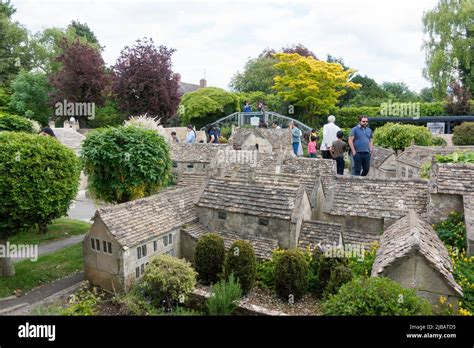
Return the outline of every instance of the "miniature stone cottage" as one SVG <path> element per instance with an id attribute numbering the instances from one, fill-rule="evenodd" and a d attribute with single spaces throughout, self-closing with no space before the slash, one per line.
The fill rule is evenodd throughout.
<path id="1" fill-rule="evenodd" d="M 462 295 L 462 289 L 456 282 L 452 274 L 453 268 L 448 252 L 443 243 L 431 226 L 420 217 L 414 210 L 410 210 L 408 214 L 389 227 L 382 235 L 372 270 L 372 276 L 384 276 L 390 278 L 405 287 L 416 289 L 419 295 L 426 298 L 433 304 L 439 304 L 439 299 L 442 295 L 445 298 L 457 308 L 458 300 Z"/>

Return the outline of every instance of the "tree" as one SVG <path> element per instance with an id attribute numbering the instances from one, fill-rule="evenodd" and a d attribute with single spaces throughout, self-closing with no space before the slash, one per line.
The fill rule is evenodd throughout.
<path id="1" fill-rule="evenodd" d="M 402 82 L 384 82 L 382 85 L 382 89 L 388 94 L 389 98 L 395 101 L 402 102 L 407 102 L 418 101 L 418 97 L 416 93 L 410 90 L 406 84 Z"/>
<path id="2" fill-rule="evenodd" d="M 5 245 L 8 238 L 27 228 L 37 224 L 41 233 L 45 233 L 47 226 L 52 220 L 65 215 L 78 190 L 80 171 L 80 163 L 74 152 L 63 145 L 54 138 L 18 132 L 0 132 L 0 245 Z M 9 259 L 0 259 L 0 275 L 13 275 L 14 271 Z"/>
<path id="3" fill-rule="evenodd" d="M 238 72 L 233 76 L 230 85 L 233 90 L 240 92 L 254 92 L 259 91 L 268 94 L 275 92 L 272 89 L 274 78 L 278 73 L 274 66 L 276 59 L 272 57 L 260 57 L 258 58 L 250 59 L 245 65 L 243 73 Z"/>
<path id="4" fill-rule="evenodd" d="M 447 110 L 450 115 L 470 115 L 471 106 L 470 102 L 471 98 L 471 94 L 469 89 L 464 87 L 456 82 L 450 85 L 452 92 L 448 97 Z"/>
<path id="5" fill-rule="evenodd" d="M 75 34 L 79 37 L 85 38 L 87 42 L 94 44 L 99 44 L 98 40 L 96 36 L 86 23 L 82 23 L 78 21 L 73 20 L 69 25 L 67 29 L 69 30 L 73 30 Z"/>
<path id="6" fill-rule="evenodd" d="M 107 78 L 105 74 L 105 64 L 98 50 L 77 40 L 73 44 L 63 39 L 62 46 L 63 52 L 57 59 L 62 65 L 60 70 L 52 75 L 50 79 L 51 84 L 55 89 L 51 96 L 51 101 L 53 105 L 58 102 L 62 103 L 64 101 L 76 103 L 94 103 L 99 106 L 103 104 L 103 91 L 107 83 Z M 81 127 L 86 129 L 86 119 L 80 115 L 75 115 L 79 120 Z"/>
<path id="7" fill-rule="evenodd" d="M 0 131 L 24 132 L 29 133 L 33 133 L 33 125 L 31 121 L 23 117 L 17 115 L 0 112 Z"/>
<path id="8" fill-rule="evenodd" d="M 0 1 L 0 83 L 0 87 L 8 86 L 10 82 L 19 72 L 21 67 L 29 67 L 30 57 L 27 47 L 28 43 L 28 33 L 26 29 L 17 22 L 12 21 L 12 16 L 17 10 L 11 5 L 10 0 L 5 1 Z"/>
<path id="9" fill-rule="evenodd" d="M 245 65 L 243 73 L 238 72 L 233 76 L 229 85 L 234 91 L 247 93 L 254 92 L 262 92 L 266 94 L 274 94 L 275 92 L 272 88 L 274 82 L 274 78 L 278 75 L 278 71 L 274 65 L 279 61 L 274 57 L 277 51 L 273 49 L 267 48 L 256 58 L 249 59 Z M 311 57 L 317 59 L 314 53 L 301 44 L 291 46 L 283 47 L 279 52 L 290 54 L 294 53 L 304 57 Z"/>
<path id="10" fill-rule="evenodd" d="M 295 105 L 303 107 L 306 115 L 320 115 L 328 113 L 331 107 L 335 107 L 339 97 L 345 93 L 344 88 L 358 88 L 361 86 L 348 81 L 349 75 L 355 71 L 351 69 L 345 70 L 339 63 L 328 63 L 324 61 L 318 61 L 311 57 L 303 57 L 297 54 L 289 54 L 279 53 L 275 55 L 279 61 L 275 66 L 280 71 L 279 75 L 275 77 L 275 83 L 273 87 L 284 100 L 295 103 Z"/>
<path id="11" fill-rule="evenodd" d="M 45 74 L 37 72 L 29 72 L 23 71 L 12 81 L 11 86 L 13 93 L 9 104 L 10 108 L 18 114 L 37 121 L 42 125 L 46 126 L 50 117 L 52 116 L 52 109 L 49 104 L 49 94 L 51 90 L 51 87 Z"/>
<path id="12" fill-rule="evenodd" d="M 424 41 L 424 48 L 426 51 L 426 66 L 424 70 L 424 76 L 432 82 L 438 98 L 445 98 L 447 86 L 459 78 L 464 86 L 474 94 L 474 72 L 473 68 L 474 52 L 474 28 L 472 22 L 472 18 L 474 18 L 474 2 L 470 0 L 439 0 L 436 7 L 426 12 L 423 17 L 423 29 L 427 37 Z"/>
<path id="13" fill-rule="evenodd" d="M 89 177 L 89 186 L 91 190 L 98 198 L 111 203 L 121 203 L 151 195 L 157 192 L 168 184 L 172 165 L 167 141 L 155 131 L 133 126 L 121 126 L 96 130 L 88 134 L 83 143 L 81 155 L 85 172 Z"/>
<path id="14" fill-rule="evenodd" d="M 148 116 L 161 118 L 162 123 L 166 123 L 171 117 L 175 117 L 180 98 L 178 90 L 179 86 L 179 75 L 172 72 L 171 56 L 176 51 L 163 46 L 156 47 L 152 39 L 146 39 L 142 40 L 137 40 L 133 47 L 125 47 L 113 68 L 115 76 L 114 80 L 113 89 L 118 98 L 119 107 L 123 112 L 134 115 L 139 114 L 147 114 Z"/>
<path id="15" fill-rule="evenodd" d="M 433 87 L 425 87 L 420 90 L 419 96 L 422 102 L 433 102 L 436 100 L 435 95 L 435 91 Z"/>
<path id="16" fill-rule="evenodd" d="M 219 118 L 237 111 L 239 111 L 239 99 L 236 94 L 224 90 L 220 88 L 212 87 L 208 87 L 184 94 L 181 100 L 179 108 L 179 113 L 182 124 L 195 123 L 198 128 Z"/>
<path id="17" fill-rule="evenodd" d="M 371 78 L 367 76 L 356 75 L 351 81 L 352 82 L 361 85 L 361 88 L 359 89 L 346 88 L 346 94 L 342 95 L 340 99 L 339 106 L 380 106 L 382 102 L 386 102 L 389 98 L 389 94 L 379 86 L 376 81 Z"/>

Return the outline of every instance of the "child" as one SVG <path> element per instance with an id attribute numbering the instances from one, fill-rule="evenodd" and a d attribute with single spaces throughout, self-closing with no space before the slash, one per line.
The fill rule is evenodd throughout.
<path id="1" fill-rule="evenodd" d="M 343 135 L 343 131 L 338 131 L 336 135 L 337 136 L 337 140 L 335 140 L 330 148 L 330 152 L 332 156 L 336 161 L 337 169 L 337 174 L 339 175 L 343 175 L 344 173 L 344 154 L 347 150 L 347 145 L 342 139 Z"/>
<path id="2" fill-rule="evenodd" d="M 310 158 L 316 158 L 316 137 L 311 135 L 310 140 L 308 143 L 308 151 Z"/>

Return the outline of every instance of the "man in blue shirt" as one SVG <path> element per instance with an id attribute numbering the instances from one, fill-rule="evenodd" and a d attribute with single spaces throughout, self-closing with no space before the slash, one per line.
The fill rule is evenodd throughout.
<path id="1" fill-rule="evenodd" d="M 252 110 L 251 106 L 248 101 L 246 101 L 243 109 L 243 112 L 252 112 Z"/>
<path id="2" fill-rule="evenodd" d="M 370 167 L 370 158 L 373 151 L 372 134 L 372 130 L 368 126 L 368 118 L 365 116 L 359 116 L 359 124 L 351 130 L 349 137 L 349 144 L 352 153 L 354 157 L 354 175 L 359 176 L 365 176 L 368 174 Z"/>

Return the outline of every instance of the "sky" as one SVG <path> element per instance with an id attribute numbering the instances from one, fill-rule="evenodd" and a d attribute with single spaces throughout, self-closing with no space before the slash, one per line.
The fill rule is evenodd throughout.
<path id="1" fill-rule="evenodd" d="M 424 12 L 436 6 L 438 0 L 299 0 L 286 1 L 278 0 L 265 1 L 219 0 L 208 1 L 116 0 L 11 0 L 18 12 L 13 17 L 33 33 L 48 27 L 66 27 L 73 20 L 87 23 L 96 35 L 101 45 L 105 47 L 102 55 L 107 65 L 113 65 L 125 46 L 132 46 L 137 39 L 145 37 L 153 38 L 155 44 L 177 49 L 172 58 L 174 72 L 180 73 L 182 82 L 199 84 L 199 80 L 205 76 L 209 85 L 227 89 L 233 75 L 238 71 L 242 71 L 247 59 L 257 57 L 266 47 L 277 49 L 286 46 L 301 43 L 315 53 L 318 58 L 325 60 L 328 54 L 343 59 L 345 64 L 380 83 L 385 81 L 406 83 L 411 89 L 417 91 L 431 84 L 421 76 L 425 61 L 425 53 L 422 48 L 423 39 L 422 18 Z"/>

